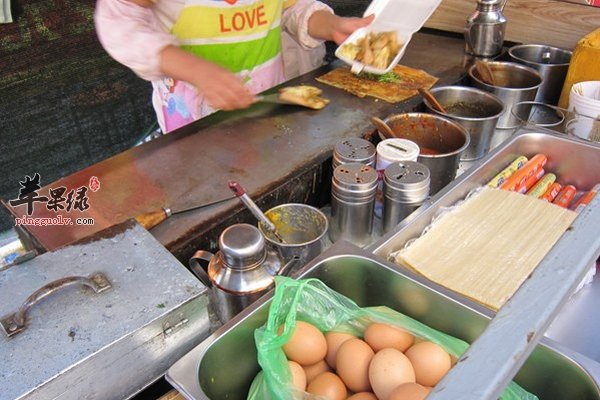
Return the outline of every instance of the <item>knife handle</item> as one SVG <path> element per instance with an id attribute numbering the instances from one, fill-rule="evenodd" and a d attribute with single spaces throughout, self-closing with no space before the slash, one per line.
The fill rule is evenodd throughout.
<path id="1" fill-rule="evenodd" d="M 168 218 L 171 214 L 170 209 L 166 208 L 161 208 L 161 209 L 142 214 L 135 217 L 135 220 L 143 227 L 148 230 L 156 226 L 161 223 Z"/>

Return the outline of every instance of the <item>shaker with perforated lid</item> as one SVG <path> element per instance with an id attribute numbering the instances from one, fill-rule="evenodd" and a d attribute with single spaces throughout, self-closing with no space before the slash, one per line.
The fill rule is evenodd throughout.
<path id="1" fill-rule="evenodd" d="M 391 164 L 395 162 L 406 161 L 417 161 L 420 151 L 419 146 L 414 142 L 406 139 L 398 138 L 384 139 L 377 145 L 376 150 L 377 155 L 376 168 L 378 174 L 379 180 L 376 197 L 375 210 L 375 214 L 378 218 L 382 218 L 383 214 L 383 205 L 384 201 L 383 196 L 383 177 L 385 169 Z"/>
<path id="2" fill-rule="evenodd" d="M 391 163 L 384 171 L 384 186 L 383 191 L 384 197 L 383 220 L 383 228 L 384 234 L 404 219 L 421 205 L 425 201 L 429 194 L 430 184 L 430 171 L 426 166 L 418 162 L 408 161 Z"/>
<path id="3" fill-rule="evenodd" d="M 378 182 L 377 173 L 373 167 L 359 163 L 350 163 L 337 166 L 334 171 L 332 179 L 332 186 L 331 207 L 332 211 L 329 235 L 332 242 L 343 239 L 360 246 L 364 246 L 370 243 L 373 227 L 373 221 L 375 197 Z"/>
<path id="4" fill-rule="evenodd" d="M 336 144 L 334 148 L 332 166 L 334 169 L 340 165 L 355 162 L 365 164 L 374 167 L 376 160 L 376 149 L 374 145 L 367 140 L 360 138 L 348 138 Z"/>

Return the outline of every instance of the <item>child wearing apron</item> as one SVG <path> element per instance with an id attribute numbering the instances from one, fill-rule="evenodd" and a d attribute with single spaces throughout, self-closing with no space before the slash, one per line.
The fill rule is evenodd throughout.
<path id="1" fill-rule="evenodd" d="M 248 107 L 254 100 L 254 95 L 292 78 L 291 73 L 303 73 L 319 66 L 322 61 L 324 40 L 333 40 L 339 43 L 355 30 L 371 22 L 371 18 L 344 18 L 335 16 L 329 7 L 315 0 L 156 0 L 97 0 L 95 22 L 100 42 L 113 58 L 132 69 L 137 75 L 153 83 L 153 103 L 162 132 L 169 132 L 220 109 L 235 109 Z M 285 50 L 296 48 L 304 51 L 290 51 L 287 56 L 288 76 L 284 73 L 284 55 L 282 51 L 282 36 L 287 39 Z"/>

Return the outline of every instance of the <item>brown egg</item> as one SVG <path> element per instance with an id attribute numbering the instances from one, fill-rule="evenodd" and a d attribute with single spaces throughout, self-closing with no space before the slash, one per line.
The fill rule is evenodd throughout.
<path id="1" fill-rule="evenodd" d="M 326 332 L 325 336 L 327 344 L 327 350 L 326 361 L 330 367 L 335 369 L 336 365 L 335 363 L 337 352 L 342 343 L 350 339 L 355 339 L 356 337 L 346 333 L 336 332 Z"/>
<path id="2" fill-rule="evenodd" d="M 424 386 L 434 387 L 451 368 L 451 357 L 443 348 L 436 344 L 428 341 L 424 341 L 416 344 L 407 350 L 405 354 L 409 359 L 415 371 L 416 377 L 416 382 Z"/>
<path id="3" fill-rule="evenodd" d="M 311 365 L 316 363 L 324 358 L 327 352 L 327 344 L 324 335 L 314 326 L 308 323 L 301 321 L 297 321 L 294 331 L 289 341 L 283 346 L 283 350 L 288 359 L 296 362 L 303 366 Z"/>
<path id="4" fill-rule="evenodd" d="M 293 361 L 288 361 L 288 366 L 290 370 L 292 377 L 292 384 L 300 390 L 305 391 L 307 383 L 307 377 L 301 365 Z"/>
<path id="5" fill-rule="evenodd" d="M 368 344 L 360 339 L 355 338 L 346 341 L 339 347 L 336 358 L 337 373 L 349 389 L 355 392 L 371 391 L 371 386 L 369 382 L 369 365 L 374 355 L 373 351 Z"/>
<path id="6" fill-rule="evenodd" d="M 399 350 L 388 348 L 380 351 L 376 353 L 371 362 L 369 368 L 369 379 L 374 392 L 379 399 L 386 400 L 389 396 L 393 389 L 402 384 L 408 382 L 415 383 L 415 372 L 408 358 Z"/>
<path id="7" fill-rule="evenodd" d="M 347 400 L 378 400 L 376 396 L 373 393 L 369 392 L 361 392 L 353 395 L 347 398 Z"/>
<path id="8" fill-rule="evenodd" d="M 408 332 L 393 326 L 381 323 L 372 323 L 366 330 L 364 334 L 364 339 L 370 346 L 376 352 L 385 348 L 394 348 L 400 351 L 405 352 L 414 342 L 414 336 Z"/>
<path id="9" fill-rule="evenodd" d="M 303 367 L 306 375 L 307 382 L 309 383 L 317 376 L 324 372 L 326 372 L 330 371 L 330 367 L 329 366 L 324 359 L 315 364 Z"/>
<path id="10" fill-rule="evenodd" d="M 341 379 L 336 375 L 330 372 L 325 372 L 314 378 L 308 386 L 306 390 L 309 393 L 322 396 L 330 400 L 344 400 L 347 395 L 347 390 Z"/>
<path id="11" fill-rule="evenodd" d="M 427 388 L 416 383 L 404 383 L 404 384 L 397 386 L 390 394 L 387 400 L 424 400 L 427 396 L 431 389 Z"/>

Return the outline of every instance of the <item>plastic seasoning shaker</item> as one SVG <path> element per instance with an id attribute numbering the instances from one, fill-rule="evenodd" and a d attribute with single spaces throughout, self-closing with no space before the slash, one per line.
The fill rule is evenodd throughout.
<path id="1" fill-rule="evenodd" d="M 406 139 L 396 138 L 382 140 L 377 146 L 377 161 L 376 166 L 379 181 L 377 191 L 375 209 L 375 215 L 380 218 L 382 218 L 383 210 L 383 178 L 385 169 L 391 164 L 395 162 L 410 161 L 416 161 L 420 153 L 419 146 L 414 142 Z"/>

